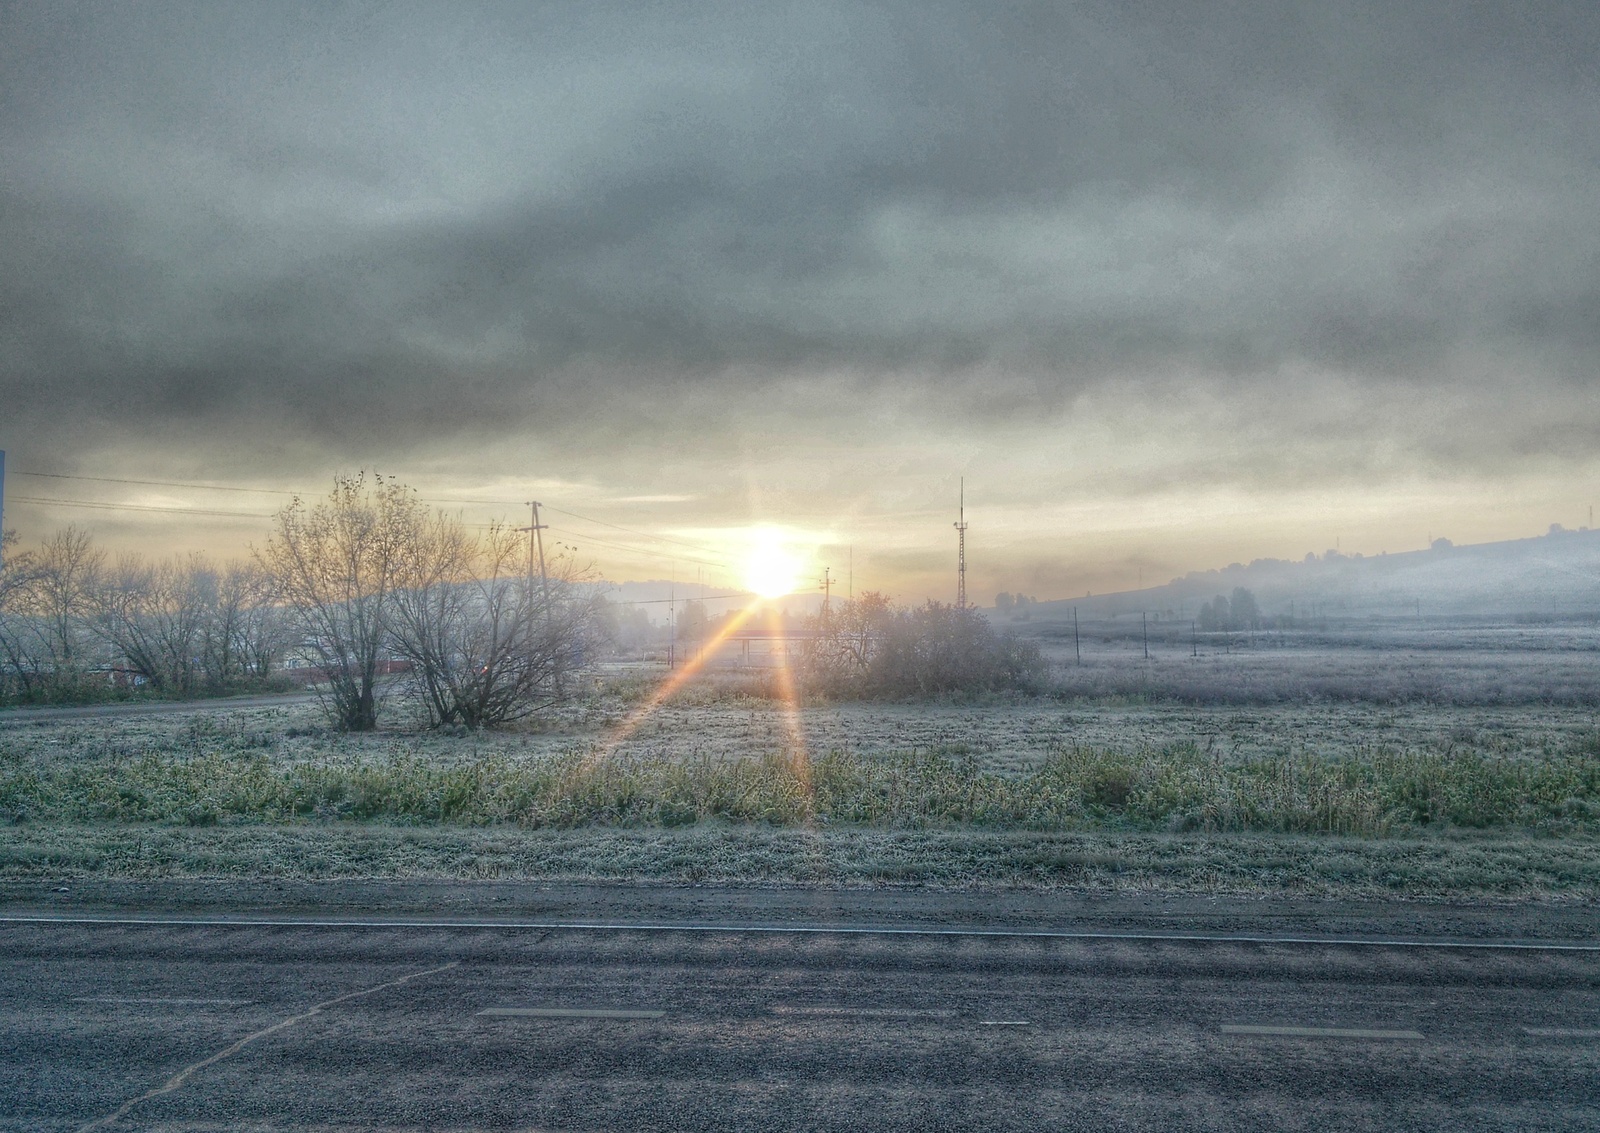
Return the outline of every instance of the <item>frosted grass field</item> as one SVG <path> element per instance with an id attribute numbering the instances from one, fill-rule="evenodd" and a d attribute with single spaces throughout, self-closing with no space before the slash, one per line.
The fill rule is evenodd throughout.
<path id="1" fill-rule="evenodd" d="M 517 760 L 605 751 L 615 758 L 732 759 L 782 755 L 800 747 L 812 755 L 841 752 L 870 757 L 902 753 L 929 753 L 972 758 L 982 770 L 1024 773 L 1061 748 L 1083 747 L 1126 753 L 1185 744 L 1230 758 L 1275 755 L 1339 758 L 1386 749 L 1538 756 L 1600 730 L 1600 709 L 1539 705 L 1469 707 L 1427 704 L 1320 703 L 1206 707 L 1177 704 L 1102 704 L 1035 699 L 989 704 L 814 704 L 792 712 L 777 702 L 722 694 L 695 699 L 693 688 L 687 701 L 668 702 L 622 735 L 636 702 L 604 697 L 527 729 L 456 736 L 394 729 L 363 736 L 329 732 L 310 703 L 189 715 L 163 714 L 38 723 L 8 723 L 0 712 L 0 760 L 78 762 L 224 751 L 263 755 L 275 761 L 404 753 L 447 763 L 489 754 Z"/>
<path id="2" fill-rule="evenodd" d="M 1148 637 L 1149 659 L 1144 656 L 1146 638 L 1136 617 L 1082 625 L 1076 652 L 1070 624 L 1014 625 L 1013 631 L 1037 638 L 1054 665 L 1053 681 L 1058 692 L 1074 698 L 1173 701 L 1199 705 L 1362 703 L 1385 705 L 1426 703 L 1464 707 L 1544 704 L 1584 709 L 1600 709 L 1600 626 L 1589 620 L 1552 621 L 1548 624 L 1415 622 L 1395 621 L 1352 624 L 1315 632 L 1204 634 L 1192 639 L 1188 625 L 1151 624 Z"/>
<path id="3" fill-rule="evenodd" d="M 1570 703 L 1385 703 L 1376 697 L 1216 705 L 1062 696 L 973 703 L 787 705 L 759 697 L 750 677 L 716 674 L 641 716 L 654 676 L 619 673 L 579 704 L 523 730 L 456 735 L 403 728 L 350 736 L 325 729 L 313 704 L 36 722 L 0 719 L 0 876 L 492 876 L 874 883 L 1094 885 L 1425 894 L 1600 895 L 1600 710 Z M 1194 667 L 1215 681 L 1285 661 L 1261 652 Z M 1557 657 L 1567 681 L 1593 681 L 1591 657 Z M 1428 679 L 1450 679 L 1462 656 L 1438 651 Z M 1314 662 L 1362 676 L 1347 651 Z M 1367 667 L 1367 681 L 1387 681 L 1383 667 Z"/>

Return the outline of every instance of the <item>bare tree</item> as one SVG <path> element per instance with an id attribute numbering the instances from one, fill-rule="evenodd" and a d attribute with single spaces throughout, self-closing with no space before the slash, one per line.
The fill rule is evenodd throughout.
<path id="1" fill-rule="evenodd" d="M 32 554 L 8 556 L 3 585 L 3 622 L 0 626 L 0 651 L 14 693 L 28 699 L 55 699 L 80 695 L 87 691 L 87 670 L 92 666 L 94 642 L 86 626 L 103 558 L 86 532 L 72 525 L 56 533 Z"/>
<path id="2" fill-rule="evenodd" d="M 115 659 L 161 694 L 191 695 L 199 692 L 209 677 L 205 655 L 207 636 L 218 616 L 219 573 L 205 557 L 199 554 L 150 564 L 137 555 L 123 555 L 111 570 L 103 572 L 93 593 L 94 615 L 89 624 L 98 637 L 115 651 Z"/>
<path id="3" fill-rule="evenodd" d="M 15 529 L 0 530 L 0 608 L 3 608 L 8 597 L 31 576 L 34 557 L 28 553 L 18 553 L 16 548 L 20 540 Z"/>
<path id="4" fill-rule="evenodd" d="M 34 613 L 41 623 L 41 632 L 48 658 L 57 675 L 68 677 L 81 673 L 87 662 L 90 642 L 86 629 L 86 619 L 92 613 L 94 592 L 103 567 L 104 554 L 95 547 L 89 534 L 72 524 L 49 539 L 39 551 L 32 588 Z"/>
<path id="5" fill-rule="evenodd" d="M 40 674 L 30 662 L 27 644 L 33 636 L 27 599 L 37 570 L 36 556 L 31 553 L 19 553 L 16 548 L 19 541 L 15 530 L 0 531 L 0 697 L 23 695 L 30 690 Z"/>
<path id="6" fill-rule="evenodd" d="M 282 603 L 275 579 L 256 563 L 231 563 L 218 579 L 214 612 L 206 630 L 204 654 L 208 675 L 214 683 L 257 682 L 267 679 L 282 662 L 295 640 L 295 625 L 289 609 Z"/>
<path id="7" fill-rule="evenodd" d="M 411 662 L 412 687 L 433 724 L 458 723 L 473 727 L 492 726 L 524 718 L 559 702 L 573 673 L 591 654 L 602 622 L 603 598 L 566 556 L 555 560 L 548 586 L 537 584 L 523 568 L 527 547 L 514 530 L 497 524 L 476 538 L 457 519 L 437 514 L 418 526 L 415 552 L 401 587 L 397 587 L 392 625 L 396 650 Z"/>
<path id="8" fill-rule="evenodd" d="M 375 728 L 395 586 L 417 544 L 417 530 L 426 512 L 409 488 L 374 475 L 370 483 L 364 474 L 338 479 L 328 497 L 309 508 L 297 498 L 274 517 L 274 531 L 258 554 L 259 564 L 274 578 L 280 597 L 293 614 L 298 637 L 297 646 L 326 676 L 325 703 L 334 722 L 343 729 L 362 732 Z"/>

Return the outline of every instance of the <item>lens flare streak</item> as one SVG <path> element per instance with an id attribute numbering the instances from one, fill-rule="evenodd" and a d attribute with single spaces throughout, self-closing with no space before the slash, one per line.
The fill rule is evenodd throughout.
<path id="1" fill-rule="evenodd" d="M 672 673 L 641 706 L 628 716 L 603 743 L 598 753 L 598 758 L 605 758 L 638 729 L 655 710 L 704 668 L 707 661 L 724 642 L 740 629 L 756 614 L 763 604 L 756 602 L 735 613 L 720 630 L 701 646 L 698 654 Z"/>
<path id="2" fill-rule="evenodd" d="M 774 668 L 792 769 L 807 800 L 808 813 L 812 808 L 813 790 L 810 762 L 800 712 L 800 696 L 790 660 L 781 617 L 768 603 L 757 601 L 739 611 L 714 635 L 700 647 L 698 654 L 674 672 L 632 713 L 608 736 L 585 763 L 590 765 L 606 760 L 665 702 L 705 668 L 708 661 L 726 641 L 760 614 L 764 614 L 766 627 L 774 638 L 786 642 Z"/>

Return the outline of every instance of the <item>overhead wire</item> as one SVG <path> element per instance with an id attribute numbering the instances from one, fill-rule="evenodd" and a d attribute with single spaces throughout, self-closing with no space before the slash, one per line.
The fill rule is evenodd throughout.
<path id="1" fill-rule="evenodd" d="M 651 533 L 582 515 L 557 507 L 546 505 L 546 509 L 578 520 L 620 530 L 663 542 L 673 543 L 692 548 L 699 546 L 703 547 L 704 543 L 697 543 L 655 533 Z"/>
<path id="2" fill-rule="evenodd" d="M 306 496 L 307 492 L 297 489 L 271 489 L 212 484 L 201 482 L 95 476 L 15 470 L 12 475 L 36 478 L 160 487 L 188 488 L 202 490 L 289 496 Z M 692 541 L 633 528 L 547 505 L 546 509 L 579 521 L 613 529 L 653 541 L 677 545 L 706 554 L 716 554 L 707 541 Z M 525 502 L 498 499 L 417 497 L 424 502 L 443 505 L 491 506 L 513 508 L 525 506 Z M 157 510 L 153 505 L 117 505 L 109 504 L 100 505 L 108 509 L 122 507 L 141 510 Z M 70 506 L 92 506 L 61 500 L 29 502 L 49 502 Z M 201 515 L 199 509 L 173 509 Z"/>
<path id="3" fill-rule="evenodd" d="M 270 514 L 200 508 L 191 508 L 98 501 L 75 500 L 14 494 L 10 498 L 13 502 L 100 510 L 265 520 L 273 518 Z M 561 527 L 546 528 L 561 533 L 570 539 L 599 544 L 637 556 L 667 562 L 690 562 L 719 569 L 729 569 L 728 560 L 719 561 L 629 544 Z M 487 528 L 488 524 L 475 524 L 474 527 Z"/>
<path id="4" fill-rule="evenodd" d="M 731 564 L 726 561 L 715 561 L 699 558 L 689 555 L 642 548 L 561 527 L 547 526 L 548 530 L 561 533 L 575 539 L 596 543 L 661 561 L 690 562 L 719 569 L 728 569 Z"/>
<path id="5" fill-rule="evenodd" d="M 297 491 L 208 484 L 203 483 L 89 476 L 23 471 L 12 471 L 10 475 L 27 477 L 147 486 L 176 487 L 218 491 L 280 495 L 298 495 Z"/>
<path id="6" fill-rule="evenodd" d="M 731 598 L 746 599 L 752 596 L 747 592 L 732 592 L 724 594 L 716 594 L 701 596 L 687 596 L 683 598 L 649 599 L 632 600 L 618 599 L 619 604 L 630 606 L 654 604 L 680 604 L 692 601 L 708 601 Z"/>
<path id="7" fill-rule="evenodd" d="M 195 516 L 208 516 L 259 519 L 271 519 L 270 515 L 262 513 L 252 513 L 207 509 L 172 507 L 92 501 L 69 500 L 21 495 L 11 495 L 10 500 L 20 502 L 102 510 L 120 510 L 144 512 L 156 512 Z"/>
<path id="8" fill-rule="evenodd" d="M 103 510 L 246 519 L 271 519 L 271 514 L 223 510 L 66 499 L 25 495 L 11 495 L 13 502 Z M 599 544 L 631 554 L 660 561 L 689 562 L 725 570 L 731 565 L 726 558 L 716 561 L 673 552 L 647 548 L 555 525 L 548 525 L 546 529 L 571 538 Z M 20 472 L 13 475 L 20 475 L 151 486 L 210 488 L 216 490 L 254 492 L 271 492 L 282 495 L 296 494 L 264 489 L 251 489 L 177 482 Z M 627 532 L 634 530 L 553 507 L 546 510 Z M 702 600 L 717 600 L 749 597 L 745 592 L 732 592 L 725 594 L 706 595 Z M 638 600 L 629 604 L 666 604 L 673 599 Z M 661 540 L 693 546 L 685 542 L 662 536 Z"/>

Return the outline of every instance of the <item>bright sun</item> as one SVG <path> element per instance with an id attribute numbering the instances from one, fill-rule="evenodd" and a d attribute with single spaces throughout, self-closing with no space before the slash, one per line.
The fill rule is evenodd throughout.
<path id="1" fill-rule="evenodd" d="M 744 584 L 748 589 L 765 598 L 774 598 L 792 593 L 796 589 L 802 568 L 801 559 L 785 547 L 775 533 L 762 532 L 746 557 L 744 567 Z"/>

